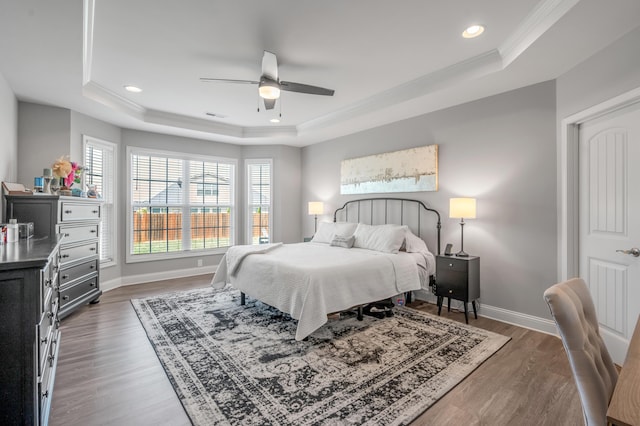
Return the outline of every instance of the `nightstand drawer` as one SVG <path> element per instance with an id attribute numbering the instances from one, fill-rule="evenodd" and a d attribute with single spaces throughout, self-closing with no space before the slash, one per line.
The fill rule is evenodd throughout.
<path id="1" fill-rule="evenodd" d="M 455 271 L 466 272 L 468 269 L 468 261 L 460 260 L 452 257 L 450 258 L 439 258 L 437 264 L 438 272 L 445 271 Z"/>
<path id="2" fill-rule="evenodd" d="M 64 226 L 58 225 L 58 233 L 63 234 L 65 238 L 62 243 L 67 244 L 82 241 L 90 240 L 98 238 L 98 224 L 91 224 L 93 225 L 73 226 Z"/>

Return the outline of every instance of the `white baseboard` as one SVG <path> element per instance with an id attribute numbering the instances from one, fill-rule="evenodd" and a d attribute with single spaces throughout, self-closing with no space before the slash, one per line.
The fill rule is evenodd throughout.
<path id="1" fill-rule="evenodd" d="M 169 271 L 157 272 L 121 277 L 100 283 L 101 290 L 104 292 L 109 291 L 124 286 L 134 285 L 171 279 L 182 278 L 192 276 L 208 274 L 212 274 L 217 270 L 217 265 L 212 266 L 208 266 Z"/>
<path id="2" fill-rule="evenodd" d="M 555 322 L 552 320 L 538 317 L 484 304 L 479 304 L 478 311 L 478 315 L 481 316 L 547 334 L 558 336 Z M 414 292 L 416 299 L 435 304 L 437 303 L 436 296 L 429 292 L 425 291 L 418 291 Z M 463 303 L 458 301 L 453 301 L 452 305 L 457 303 L 462 310 L 463 308 Z"/>

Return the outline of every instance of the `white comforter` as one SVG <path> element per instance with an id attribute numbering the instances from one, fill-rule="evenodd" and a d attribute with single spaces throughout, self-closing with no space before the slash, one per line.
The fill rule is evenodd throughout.
<path id="1" fill-rule="evenodd" d="M 275 307 L 299 320 L 295 339 L 300 341 L 327 322 L 327 314 L 344 310 L 358 305 L 388 298 L 401 293 L 421 289 L 417 261 L 408 253 L 390 254 L 358 248 L 347 249 L 316 243 L 300 243 L 271 247 L 265 251 L 253 254 L 239 246 L 231 247 L 220 263 L 212 282 L 213 287 L 221 287 L 228 283 L 251 297 Z M 232 274 L 226 258 L 238 259 L 238 253 L 243 253 L 239 265 Z"/>

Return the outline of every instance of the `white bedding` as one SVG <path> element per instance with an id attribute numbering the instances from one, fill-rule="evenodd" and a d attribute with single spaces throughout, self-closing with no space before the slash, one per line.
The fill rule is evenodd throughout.
<path id="1" fill-rule="evenodd" d="M 434 256 L 429 253 L 404 253 L 392 254 L 357 248 L 348 249 L 319 243 L 298 243 L 273 247 L 261 253 L 250 254 L 240 246 L 231 247 L 220 263 L 212 282 L 213 287 L 221 287 L 228 283 L 249 296 L 275 307 L 299 320 L 295 339 L 300 341 L 327 322 L 327 314 L 344 310 L 359 305 L 388 298 L 401 293 L 421 288 L 421 278 L 427 270 L 427 277 L 435 268 Z M 238 251 L 243 252 L 243 259 L 235 274 L 228 273 L 227 257 L 238 259 Z"/>

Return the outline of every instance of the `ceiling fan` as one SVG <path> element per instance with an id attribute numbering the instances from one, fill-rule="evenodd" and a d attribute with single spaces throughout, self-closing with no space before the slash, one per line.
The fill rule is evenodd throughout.
<path id="1" fill-rule="evenodd" d="M 324 88 L 305 84 L 285 81 L 280 81 L 278 77 L 278 67 L 276 55 L 265 50 L 262 61 L 262 74 L 259 81 L 212 78 L 199 78 L 204 82 L 223 82 L 247 84 L 257 84 L 260 97 L 264 99 L 265 107 L 268 110 L 273 109 L 276 101 L 280 96 L 282 90 L 286 91 L 316 95 L 333 96 L 334 90 Z"/>

